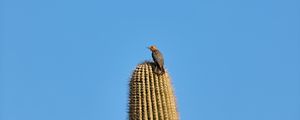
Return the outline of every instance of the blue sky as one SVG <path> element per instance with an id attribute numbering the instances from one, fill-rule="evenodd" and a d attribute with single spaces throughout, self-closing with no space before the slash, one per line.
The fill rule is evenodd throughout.
<path id="1" fill-rule="evenodd" d="M 155 43 L 165 56 L 165 64 L 172 78 L 177 98 L 181 120 L 300 120 L 300 0 L 253 0 L 249 1 L 229 0 L 165 1 L 111 1 L 87 0 L 83 1 L 65 0 L 53 0 L 49 1 L 33 0 L 0 0 L 0 120 L 127 120 L 128 84 L 131 72 L 137 64 L 145 60 L 151 60 L 150 51 L 145 48 Z"/>

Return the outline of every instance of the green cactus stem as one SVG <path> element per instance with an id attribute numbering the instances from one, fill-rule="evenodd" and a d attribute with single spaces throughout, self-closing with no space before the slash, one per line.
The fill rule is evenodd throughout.
<path id="1" fill-rule="evenodd" d="M 176 106 L 176 102 L 170 78 L 167 72 L 167 70 L 163 75 L 159 75 L 153 72 L 154 68 L 155 68 L 155 64 L 151 62 L 145 62 L 138 65 L 134 71 L 131 77 L 130 84 L 129 107 L 129 119 L 132 120 L 178 120 L 178 114 Z"/>

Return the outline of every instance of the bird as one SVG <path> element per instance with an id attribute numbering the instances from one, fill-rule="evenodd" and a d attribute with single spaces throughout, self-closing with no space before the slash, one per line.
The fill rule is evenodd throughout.
<path id="1" fill-rule="evenodd" d="M 165 71 L 164 66 L 164 59 L 162 54 L 157 48 L 155 45 L 152 45 L 148 47 L 151 51 L 152 53 L 152 58 L 156 66 L 155 68 L 155 72 L 159 74 L 164 74 Z M 159 72 L 156 70 L 159 69 Z"/>

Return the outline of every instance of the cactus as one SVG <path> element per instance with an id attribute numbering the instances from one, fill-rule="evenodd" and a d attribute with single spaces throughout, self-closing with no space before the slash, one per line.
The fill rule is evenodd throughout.
<path id="1" fill-rule="evenodd" d="M 153 62 L 145 62 L 138 65 L 134 71 L 131 77 L 130 83 L 129 110 L 129 119 L 132 120 L 178 120 L 178 114 L 176 106 L 176 102 L 172 87 L 170 78 L 167 72 L 167 70 L 163 75 L 159 75 L 153 72 L 155 65 Z"/>

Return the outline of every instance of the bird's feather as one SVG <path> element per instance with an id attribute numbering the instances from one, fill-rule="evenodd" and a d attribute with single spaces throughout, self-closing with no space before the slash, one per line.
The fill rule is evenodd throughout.
<path id="1" fill-rule="evenodd" d="M 162 70 L 163 70 L 164 62 L 164 60 L 163 56 L 160 51 L 157 50 L 152 52 L 152 57 L 155 63 L 158 64 L 159 69 Z"/>

